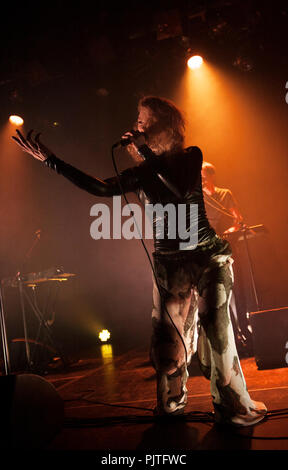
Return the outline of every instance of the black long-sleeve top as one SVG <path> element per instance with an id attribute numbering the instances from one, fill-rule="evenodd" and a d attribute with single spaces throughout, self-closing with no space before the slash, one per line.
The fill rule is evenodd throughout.
<path id="1" fill-rule="evenodd" d="M 129 168 L 123 171 L 118 179 L 117 176 L 103 180 L 90 176 L 52 155 L 45 161 L 46 165 L 65 177 L 79 187 L 97 196 L 108 197 L 130 192 L 136 193 L 143 204 L 173 204 L 178 215 L 178 204 L 186 204 L 186 228 L 199 235 L 197 246 L 185 245 L 185 250 L 198 250 L 214 242 L 216 235 L 214 230 L 210 225 L 206 216 L 202 188 L 201 171 L 203 158 L 201 150 L 194 146 L 179 151 L 172 155 L 163 154 L 157 157 L 147 146 L 142 146 L 140 151 L 145 160 L 140 165 Z M 156 252 L 172 252 L 180 250 L 180 243 L 188 241 L 189 237 L 185 240 L 179 238 L 176 229 L 176 238 L 170 240 L 168 226 L 167 213 L 153 213 L 153 224 L 154 244 Z M 198 204 L 198 215 L 191 218 L 189 209 L 191 204 Z M 158 239 L 160 223 L 164 223 L 164 238 Z"/>

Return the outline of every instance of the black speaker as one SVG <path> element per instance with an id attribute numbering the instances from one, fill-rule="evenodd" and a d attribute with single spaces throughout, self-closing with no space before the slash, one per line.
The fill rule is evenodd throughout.
<path id="1" fill-rule="evenodd" d="M 44 449 L 61 430 L 63 425 L 64 417 L 64 405 L 54 386 L 41 377 L 33 374 L 23 374 L 19 375 L 0 376 L 0 448 L 21 449 L 29 450 L 34 449 Z"/>
<path id="2" fill-rule="evenodd" d="M 254 354 L 256 363 L 259 369 L 268 369 L 286 367 L 288 366 L 288 307 L 278 308 L 279 309 L 264 310 L 250 313 L 250 321 L 252 329 L 252 337 Z"/>

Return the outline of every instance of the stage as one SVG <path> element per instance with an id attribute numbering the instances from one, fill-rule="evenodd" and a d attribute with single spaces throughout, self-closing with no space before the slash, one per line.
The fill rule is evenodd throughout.
<path id="1" fill-rule="evenodd" d="M 255 459 L 255 468 L 261 468 L 258 455 L 288 450 L 288 282 L 287 153 L 288 57 L 283 45 L 287 43 L 288 2 L 223 1 L 89 2 L 29 2 L 2 4 L 0 102 L 0 183 L 1 217 L 0 246 L 0 450 L 8 449 L 9 464 L 23 464 L 25 451 L 28 455 L 27 465 L 48 463 L 53 470 L 62 456 L 80 455 L 80 470 L 84 467 L 82 457 L 86 452 L 97 457 L 91 464 L 136 466 L 136 462 L 156 467 L 172 462 L 161 459 L 165 454 L 194 455 L 179 463 L 193 465 L 196 454 L 203 469 L 203 455 L 212 455 L 211 464 L 238 464 L 246 465 Z M 188 403 L 183 416 L 164 418 L 153 416 L 156 399 L 156 376 L 148 355 L 152 326 L 156 346 L 161 343 L 161 361 L 174 362 L 174 378 L 180 377 L 178 335 L 166 321 L 166 313 L 182 339 L 196 338 L 196 306 L 201 326 L 211 344 L 211 364 L 220 385 L 223 403 L 241 404 L 243 385 L 231 339 L 230 318 L 250 398 L 265 403 L 268 409 L 266 419 L 252 427 L 239 428 L 216 425 L 214 419 L 210 383 L 201 373 L 196 355 L 189 366 Z M 181 394 L 173 385 L 160 393 L 169 399 Z M 112 460 L 121 454 L 125 457 L 139 455 L 138 461 Z M 112 334 L 104 344 L 101 333 Z M 37 450 L 45 453 L 47 458 L 37 458 Z"/>
<path id="2" fill-rule="evenodd" d="M 154 371 L 149 361 L 147 351 L 142 348 L 130 350 L 120 354 L 113 354 L 113 346 L 105 344 L 94 349 L 94 356 L 84 358 L 69 366 L 65 371 L 61 370 L 61 365 L 54 364 L 55 370 L 50 370 L 45 377 L 57 390 L 65 405 L 65 417 L 63 429 L 46 447 L 47 450 L 77 451 L 90 450 L 103 451 L 103 456 L 113 452 L 127 451 L 131 453 L 141 451 L 172 451 L 245 450 L 288 450 L 288 435 L 287 431 L 288 417 L 287 409 L 288 369 L 284 368 L 265 370 L 258 370 L 254 357 L 242 358 L 241 363 L 251 398 L 265 402 L 268 409 L 268 419 L 255 426 L 241 429 L 231 428 L 226 429 L 213 424 L 211 399 L 208 381 L 201 375 L 195 355 L 189 368 L 188 391 L 188 403 L 184 417 L 160 420 L 153 417 L 153 409 L 155 405 L 156 383 Z"/>

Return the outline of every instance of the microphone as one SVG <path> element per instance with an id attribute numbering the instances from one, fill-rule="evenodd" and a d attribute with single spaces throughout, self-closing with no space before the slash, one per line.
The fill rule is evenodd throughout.
<path id="1" fill-rule="evenodd" d="M 131 137 L 130 139 L 129 136 L 127 138 L 123 138 L 119 141 L 114 144 L 113 147 L 116 147 L 120 145 L 124 147 L 132 143 Z M 134 137 L 139 137 L 140 135 L 144 135 L 145 137 L 145 133 L 143 132 L 132 130 L 128 132 L 130 132 L 132 133 Z"/>

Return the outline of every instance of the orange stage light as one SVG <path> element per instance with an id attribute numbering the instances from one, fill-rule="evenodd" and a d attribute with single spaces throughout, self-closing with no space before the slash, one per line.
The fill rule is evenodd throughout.
<path id="1" fill-rule="evenodd" d="M 14 125 L 19 126 L 23 125 L 24 121 L 20 116 L 16 115 L 11 115 L 9 118 L 10 123 L 12 123 Z"/>
<path id="2" fill-rule="evenodd" d="M 193 55 L 195 56 L 190 57 L 188 61 L 187 62 L 188 67 L 193 70 L 201 67 L 202 63 L 203 63 L 203 59 L 202 57 L 198 55 Z"/>

